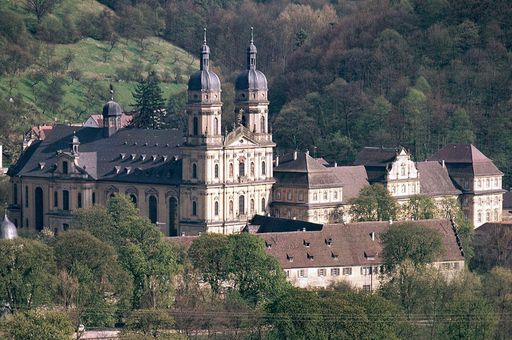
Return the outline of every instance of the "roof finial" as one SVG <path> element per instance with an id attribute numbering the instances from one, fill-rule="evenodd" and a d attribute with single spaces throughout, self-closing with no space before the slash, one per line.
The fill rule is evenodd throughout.
<path id="1" fill-rule="evenodd" d="M 251 27 L 251 44 L 253 44 L 254 40 L 254 31 L 252 25 Z"/>
<path id="2" fill-rule="evenodd" d="M 204 39 L 203 41 L 206 46 L 207 40 L 207 29 L 208 28 L 204 27 Z"/>
<path id="3" fill-rule="evenodd" d="M 110 82 L 109 87 L 109 89 L 111 101 L 115 100 L 114 99 L 114 91 L 113 86 Z"/>

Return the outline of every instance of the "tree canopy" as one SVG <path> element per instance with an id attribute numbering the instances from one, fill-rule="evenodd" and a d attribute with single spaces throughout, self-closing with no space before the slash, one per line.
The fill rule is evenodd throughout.
<path id="1" fill-rule="evenodd" d="M 398 210 L 398 204 L 396 200 L 382 184 L 374 184 L 363 188 L 358 195 L 350 201 L 350 214 L 355 221 L 387 221 L 396 219 Z"/>

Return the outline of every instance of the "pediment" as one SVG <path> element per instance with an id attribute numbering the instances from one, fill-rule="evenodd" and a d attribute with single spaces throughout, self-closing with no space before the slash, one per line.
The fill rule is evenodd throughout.
<path id="1" fill-rule="evenodd" d="M 248 129 L 243 126 L 240 126 L 229 134 L 226 139 L 225 146 L 235 147 L 254 146 L 259 144 L 251 137 L 252 133 Z"/>

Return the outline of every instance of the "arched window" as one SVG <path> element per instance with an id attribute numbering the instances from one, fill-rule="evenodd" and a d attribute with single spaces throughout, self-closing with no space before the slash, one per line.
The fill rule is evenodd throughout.
<path id="1" fill-rule="evenodd" d="M 245 214 L 245 197 L 244 195 L 240 195 L 239 198 L 239 214 L 241 215 Z"/>
<path id="2" fill-rule="evenodd" d="M 192 165 L 192 178 L 195 178 L 193 179 L 197 178 L 197 166 L 194 162 Z"/>
<path id="3" fill-rule="evenodd" d="M 192 216 L 197 216 L 197 205 L 196 201 L 193 201 L 192 204 Z"/>
<path id="4" fill-rule="evenodd" d="M 219 134 L 218 123 L 218 119 L 216 118 L 214 118 L 214 135 L 218 135 Z"/>
<path id="5" fill-rule="evenodd" d="M 53 204 L 54 207 L 58 207 L 58 191 L 54 191 L 53 200 L 54 201 Z"/>
<path id="6" fill-rule="evenodd" d="M 217 164 L 215 164 L 214 171 L 214 176 L 215 178 L 219 178 L 219 165 Z"/>
<path id="7" fill-rule="evenodd" d="M 265 118 L 263 115 L 260 120 L 260 125 L 261 133 L 265 133 L 266 132 L 265 129 Z"/>
<path id="8" fill-rule="evenodd" d="M 499 216 L 498 209 L 494 209 L 494 221 L 498 221 L 499 220 Z"/>
<path id="9" fill-rule="evenodd" d="M 63 161 L 62 164 L 62 170 L 63 174 L 68 174 L 68 163 L 67 161 Z"/>
<path id="10" fill-rule="evenodd" d="M 43 192 L 42 188 L 38 187 L 35 190 L 35 218 L 36 228 L 37 230 L 41 230 L 43 229 L 44 221 L 44 213 L 43 208 L 44 210 L 43 199 Z"/>
<path id="11" fill-rule="evenodd" d="M 63 203 L 63 210 L 68 211 L 69 209 L 69 191 L 65 190 L 63 190 L 63 199 L 62 197 Z"/>
<path id="12" fill-rule="evenodd" d="M 231 218 L 233 215 L 233 202 L 231 199 L 229 202 L 229 214 Z"/>
<path id="13" fill-rule="evenodd" d="M 262 175 L 266 175 L 266 165 L 265 161 L 262 161 L 261 165 L 261 169 Z"/>
<path id="14" fill-rule="evenodd" d="M 156 223 L 158 219 L 158 213 L 157 200 L 155 196 L 154 195 L 150 195 L 148 199 L 148 212 L 149 218 L 152 223 L 156 224 Z"/>
<path id="15" fill-rule="evenodd" d="M 136 208 L 137 206 L 137 196 L 133 193 L 132 193 L 129 195 L 130 199 L 135 206 Z"/>
<path id="16" fill-rule="evenodd" d="M 266 209 L 266 203 L 265 198 L 262 198 L 261 203 L 261 211 L 264 213 Z"/>
<path id="17" fill-rule="evenodd" d="M 477 222 L 482 222 L 482 214 L 480 210 L 479 210 L 477 214 Z"/>
<path id="18" fill-rule="evenodd" d="M 77 207 L 78 209 L 82 208 L 82 193 L 78 193 L 77 196 Z"/>
<path id="19" fill-rule="evenodd" d="M 250 176 L 254 176 L 255 174 L 255 167 L 253 162 L 251 162 L 250 165 Z"/>
<path id="20" fill-rule="evenodd" d="M 178 234 L 178 224 L 177 226 L 178 218 L 178 202 L 176 198 L 172 197 L 169 200 L 169 235 L 172 236 L 177 236 Z"/>
<path id="21" fill-rule="evenodd" d="M 245 176 L 245 163 L 243 161 L 239 161 L 239 176 Z"/>
<path id="22" fill-rule="evenodd" d="M 229 163 L 229 177 L 233 177 L 233 163 Z"/>
<path id="23" fill-rule="evenodd" d="M 193 135 L 196 136 L 198 135 L 198 129 L 199 131 L 198 123 L 198 119 L 199 118 L 195 117 L 193 119 Z"/>
<path id="24" fill-rule="evenodd" d="M 254 203 L 254 199 L 251 199 L 250 202 L 250 213 L 251 215 L 254 214 L 255 205 Z"/>
<path id="25" fill-rule="evenodd" d="M 218 201 L 215 201 L 214 204 L 214 215 L 217 216 L 219 215 L 219 205 Z"/>
<path id="26" fill-rule="evenodd" d="M 491 215 L 489 210 L 486 211 L 486 215 L 485 218 L 486 216 L 485 222 L 491 221 L 490 220 L 490 216 L 491 218 L 490 214 Z"/>

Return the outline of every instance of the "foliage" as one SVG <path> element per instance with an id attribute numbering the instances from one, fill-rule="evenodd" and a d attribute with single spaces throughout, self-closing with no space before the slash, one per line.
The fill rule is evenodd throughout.
<path id="1" fill-rule="evenodd" d="M 15 340 L 67 340 L 71 338 L 74 329 L 72 324 L 66 313 L 55 310 L 32 310 L 24 312 L 19 312 L 13 315 L 7 323 L 8 330 L 10 337 Z"/>
<path id="2" fill-rule="evenodd" d="M 497 322 L 492 306 L 487 303 L 483 298 L 469 294 L 458 298 L 448 305 L 446 311 L 451 317 L 450 322 L 445 324 L 445 326 L 441 332 L 441 338 L 451 339 L 455 338 L 468 339 L 493 339 Z"/>
<path id="3" fill-rule="evenodd" d="M 46 245 L 38 241 L 19 238 L 14 240 L 0 240 L 0 253 L 4 254 L 0 259 L 0 299 L 8 303 L 9 307 L 14 310 L 30 308 L 40 306 L 52 301 L 55 288 L 55 276 L 56 270 L 53 250 Z"/>
<path id="4" fill-rule="evenodd" d="M 401 264 L 404 260 L 409 260 L 416 265 L 431 263 L 444 251 L 441 235 L 436 230 L 423 226 L 412 223 L 405 222 L 391 225 L 388 230 L 380 235 L 380 239 L 383 246 L 382 255 L 386 267 L 390 270 Z"/>
<path id="5" fill-rule="evenodd" d="M 235 288 L 239 293 L 242 298 L 252 305 L 263 304 L 274 299 L 285 291 L 288 287 L 283 271 L 275 258 L 266 254 L 263 240 L 257 236 L 246 233 L 229 235 L 229 243 L 231 258 L 229 262 L 229 272 Z"/>
<path id="6" fill-rule="evenodd" d="M 151 336 L 154 338 L 159 338 L 165 330 L 171 328 L 174 324 L 174 322 L 168 311 L 160 309 L 141 309 L 139 310 L 134 310 L 126 320 L 126 329 L 142 333 L 145 336 Z"/>
<path id="7" fill-rule="evenodd" d="M 25 8 L 36 16 L 38 22 L 40 22 L 43 17 L 44 16 L 52 12 L 54 9 L 62 0 L 24 0 Z"/>
<path id="8" fill-rule="evenodd" d="M 118 260 L 124 270 L 129 273 L 133 281 L 132 307 L 138 308 L 166 306 L 170 305 L 172 290 L 172 278 L 177 269 L 178 264 L 177 252 L 172 245 L 162 239 L 162 235 L 158 228 L 146 218 L 141 216 L 130 198 L 123 195 L 117 195 L 108 201 L 107 212 L 107 218 L 101 219 L 106 216 L 104 209 L 94 207 L 81 211 L 77 218 L 80 227 L 105 240 L 116 249 Z"/>
<path id="9" fill-rule="evenodd" d="M 489 272 L 495 267 L 505 266 L 512 259 L 512 254 L 509 250 L 512 243 L 512 231 L 509 226 L 503 225 L 492 224 L 486 226 L 486 232 L 480 233 L 478 238 L 475 241 L 475 255 L 470 262 L 470 268 L 475 271 L 481 273 Z"/>
<path id="10" fill-rule="evenodd" d="M 147 79 L 140 80 L 132 95 L 135 101 L 133 105 L 138 113 L 134 118 L 132 124 L 135 128 L 160 129 L 165 127 L 165 118 L 167 113 L 165 110 L 165 105 L 162 94 L 156 74 L 153 72 L 148 75 Z"/>
<path id="11" fill-rule="evenodd" d="M 193 242 L 188 252 L 188 255 L 192 264 L 199 272 L 205 282 L 209 283 L 214 293 L 219 294 L 223 283 L 228 279 L 232 255 L 228 237 L 218 234 L 204 234 Z"/>
<path id="12" fill-rule="evenodd" d="M 404 214 L 405 212 L 406 219 L 416 220 L 425 219 L 430 219 L 434 218 L 436 206 L 432 198 L 425 195 L 417 194 L 410 197 L 408 202 L 403 206 Z"/>
<path id="13" fill-rule="evenodd" d="M 59 235 L 53 245 L 55 251 L 57 265 L 60 271 L 59 296 L 62 303 L 77 319 L 74 320 L 77 325 L 82 323 L 88 326 L 113 326 L 116 320 L 115 313 L 127 308 L 131 297 L 132 289 L 128 274 L 122 270 L 117 260 L 117 255 L 113 247 L 82 230 L 70 230 Z"/>
<path id="14" fill-rule="evenodd" d="M 355 221 L 382 221 L 395 220 L 397 216 L 398 204 L 396 200 L 382 184 L 375 184 L 373 185 L 364 187 L 357 196 L 350 201 L 351 206 L 350 209 L 350 214 Z"/>
<path id="15" fill-rule="evenodd" d="M 504 339 L 510 335 L 512 331 L 512 326 L 509 320 L 509 316 L 512 311 L 512 270 L 500 267 L 495 267 L 488 275 L 484 276 L 483 283 L 485 288 L 484 293 L 486 300 L 493 305 L 499 319 L 499 322 L 496 328 L 496 337 Z"/>

